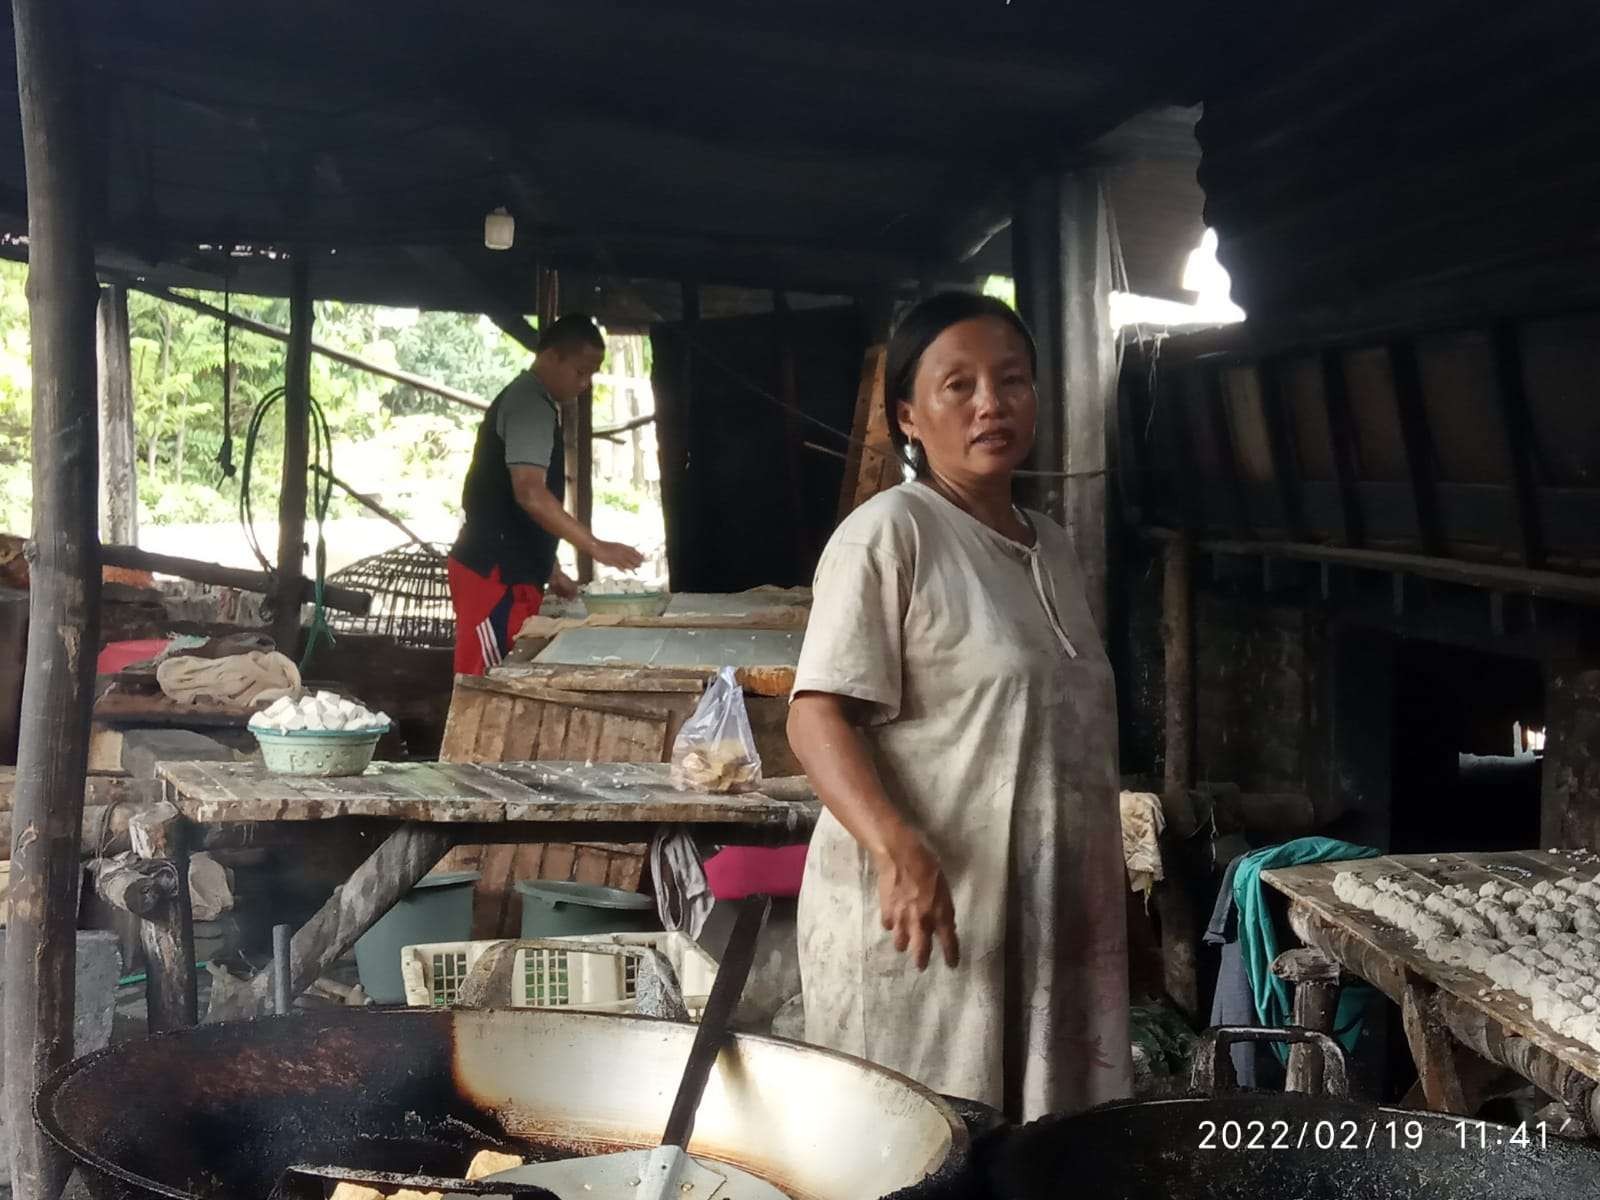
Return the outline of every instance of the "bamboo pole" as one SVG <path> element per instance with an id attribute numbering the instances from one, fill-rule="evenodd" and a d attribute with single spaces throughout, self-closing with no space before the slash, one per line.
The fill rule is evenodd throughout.
<path id="1" fill-rule="evenodd" d="M 309 265 L 303 253 L 293 257 L 290 304 L 291 325 L 286 364 L 286 391 L 283 404 L 285 427 L 279 510 L 279 538 L 273 624 L 274 640 L 281 651 L 292 658 L 298 655 L 304 559 L 304 546 L 309 449 L 310 351 L 313 311 L 309 280 Z"/>
<path id="2" fill-rule="evenodd" d="M 12 1142 L 11 1181 L 15 1200 L 57 1200 L 68 1178 L 68 1162 L 33 1120 L 32 1099 L 39 1082 L 73 1057 L 75 929 L 81 883 L 80 838 L 100 605 L 97 493 L 96 285 L 88 199 L 88 137 L 69 7 L 53 0 L 15 0 L 12 6 L 29 221 L 28 299 L 32 348 L 34 557 L 31 564 L 30 623 L 16 791 L 5 964 L 5 1114 Z"/>

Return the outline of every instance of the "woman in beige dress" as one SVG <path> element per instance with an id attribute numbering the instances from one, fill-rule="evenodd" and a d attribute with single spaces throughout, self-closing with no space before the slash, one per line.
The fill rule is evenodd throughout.
<path id="1" fill-rule="evenodd" d="M 918 477 L 864 504 L 839 527 L 822 556 L 788 724 L 790 741 L 826 809 L 811 843 L 800 900 L 799 934 L 808 1041 L 883 1063 L 943 1093 L 989 1103 L 1022 1120 L 1127 1096 L 1131 1082 L 1115 704 L 1111 671 L 1087 604 L 1073 547 L 1061 526 L 1012 504 L 1012 479 L 1033 445 L 1036 409 L 1034 343 L 1021 318 L 998 300 L 950 292 L 924 301 L 902 321 L 889 345 L 885 372 L 889 428 Z"/>

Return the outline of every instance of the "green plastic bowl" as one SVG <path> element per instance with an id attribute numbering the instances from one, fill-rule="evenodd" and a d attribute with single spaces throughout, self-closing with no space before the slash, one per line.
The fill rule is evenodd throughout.
<path id="1" fill-rule="evenodd" d="M 355 731 L 303 730 L 283 731 L 251 730 L 261 748 L 265 769 L 272 773 L 318 777 L 348 777 L 362 774 L 371 763 L 378 742 L 391 728 L 387 725 L 381 728 Z"/>

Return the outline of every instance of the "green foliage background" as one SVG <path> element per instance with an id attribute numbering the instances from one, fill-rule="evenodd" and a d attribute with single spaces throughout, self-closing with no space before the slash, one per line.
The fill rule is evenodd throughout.
<path id="1" fill-rule="evenodd" d="M 231 343 L 233 386 L 225 423 L 223 326 L 218 320 L 133 291 L 129 296 L 141 526 L 236 520 L 239 481 L 224 479 L 218 462 L 225 426 L 234 434 L 234 465 L 243 465 L 245 431 L 257 402 L 284 381 L 284 345 L 248 332 L 234 331 Z M 381 496 L 381 502 L 406 519 L 454 511 L 480 416 L 476 411 L 313 355 L 312 390 L 331 426 L 336 473 L 359 490 Z M 417 374 L 489 400 L 530 360 L 527 352 L 486 319 L 470 314 L 386 309 L 333 302 L 316 303 L 315 340 Z M 31 383 L 24 264 L 0 262 L 0 530 L 26 534 L 31 528 Z M 282 419 L 274 414 L 265 421 L 256 454 L 254 500 L 258 514 L 274 511 L 282 451 Z M 289 324 L 287 299 L 232 297 L 232 310 L 283 328 Z M 648 342 L 612 338 L 604 373 L 615 363 L 648 372 Z M 620 420 L 607 387 L 596 385 L 595 424 L 602 427 Z M 353 501 L 336 492 L 332 516 L 368 514 Z M 225 302 L 220 294 L 199 292 L 195 296 L 219 307 Z"/>

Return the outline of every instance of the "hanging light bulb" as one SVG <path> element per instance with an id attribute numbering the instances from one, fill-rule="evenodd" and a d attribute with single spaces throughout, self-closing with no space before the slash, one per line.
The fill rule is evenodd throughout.
<path id="1" fill-rule="evenodd" d="M 509 250 L 513 245 L 515 233 L 515 219 L 502 205 L 486 215 L 484 222 L 484 242 L 486 247 L 492 250 Z"/>

